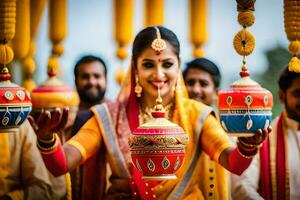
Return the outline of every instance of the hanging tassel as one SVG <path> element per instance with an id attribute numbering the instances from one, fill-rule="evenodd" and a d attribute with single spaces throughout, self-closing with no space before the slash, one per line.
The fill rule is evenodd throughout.
<path id="1" fill-rule="evenodd" d="M 293 56 L 288 65 L 288 67 L 289 71 L 293 72 L 300 73 L 300 60 L 296 57 L 298 56 Z"/>
<path id="2" fill-rule="evenodd" d="M 22 60 L 28 54 L 30 46 L 30 0 L 18 0 L 17 2 L 16 13 L 17 11 L 16 20 L 16 26 L 15 35 L 11 42 L 11 45 L 13 49 L 15 59 L 17 59 Z"/>
<path id="3" fill-rule="evenodd" d="M 255 16 L 253 15 L 253 11 L 246 11 L 242 12 L 239 12 L 238 17 L 238 21 L 241 26 L 245 27 L 249 27 L 253 25 L 255 21 Z"/>
<path id="4" fill-rule="evenodd" d="M 14 53 L 11 47 L 6 44 L 0 44 L 0 63 L 2 64 L 6 64 L 10 63 L 13 59 L 14 57 Z"/>
<path id="5" fill-rule="evenodd" d="M 287 37 L 290 42 L 288 49 L 292 56 L 293 56 L 290 61 L 288 65 L 289 72 L 290 71 L 300 73 L 300 62 L 298 58 L 297 57 L 300 53 L 300 29 L 299 31 L 300 23 L 300 12 L 297 11 L 300 9 L 300 1 L 290 0 L 284 0 L 284 18 L 285 30 Z"/>
<path id="6" fill-rule="evenodd" d="M 13 38 L 15 34 L 16 12 L 16 0 L 1 0 L 0 3 L 0 64 L 6 64 L 10 63 L 13 59 L 14 57 L 14 53 L 11 47 L 9 47 L 7 43 Z"/>
<path id="7" fill-rule="evenodd" d="M 58 74 L 59 70 L 59 62 L 57 56 L 51 56 L 50 58 L 49 56 L 48 63 L 48 75 L 51 77 L 56 76 Z"/>

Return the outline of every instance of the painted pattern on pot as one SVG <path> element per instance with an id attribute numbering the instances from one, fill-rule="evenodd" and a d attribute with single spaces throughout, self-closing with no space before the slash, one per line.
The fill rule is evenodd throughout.
<path id="1" fill-rule="evenodd" d="M 230 86 L 228 90 L 222 91 L 219 92 L 219 110 L 221 123 L 223 127 L 230 135 L 235 136 L 251 136 L 257 132 L 258 130 L 269 126 L 272 119 L 272 115 L 273 97 L 270 91 L 261 87 L 258 83 L 254 81 L 250 78 L 250 74 L 246 71 L 247 72 L 241 72 L 241 79 L 235 82 Z"/>

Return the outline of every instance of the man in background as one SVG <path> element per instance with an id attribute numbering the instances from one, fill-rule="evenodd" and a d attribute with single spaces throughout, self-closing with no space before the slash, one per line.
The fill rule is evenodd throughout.
<path id="1" fill-rule="evenodd" d="M 270 134 L 268 139 L 264 142 L 259 155 L 253 161 L 249 167 L 240 177 L 232 175 L 232 198 L 241 200 L 246 199 L 264 199 L 268 200 L 275 199 L 300 199 L 300 172 L 299 168 L 300 164 L 300 73 L 292 72 L 286 67 L 280 75 L 278 83 L 279 83 L 279 89 L 278 93 L 280 101 L 284 104 L 285 109 L 273 120 L 272 125 L 273 130 Z"/>
<path id="2" fill-rule="evenodd" d="M 217 97 L 221 79 L 221 75 L 219 70 L 216 64 L 209 60 L 205 58 L 197 58 L 186 64 L 188 65 L 184 71 L 183 70 L 183 75 L 188 93 L 190 98 L 201 102 L 209 106 L 213 106 Z"/>
<path id="3" fill-rule="evenodd" d="M 79 59 L 76 64 L 74 70 L 75 82 L 76 88 L 80 98 L 79 111 L 77 115 L 71 132 L 71 136 L 74 136 L 81 127 L 92 115 L 92 112 L 88 110 L 93 106 L 101 103 L 106 101 L 105 96 L 107 85 L 107 68 L 105 62 L 99 57 L 91 55 L 86 55 Z M 86 199 L 96 199 L 97 196 L 103 196 L 99 194 L 100 188 L 105 187 L 103 179 L 107 178 L 106 177 L 106 172 L 101 174 L 94 170 L 98 169 L 102 166 L 98 166 L 100 163 L 105 165 L 106 159 L 95 151 L 95 156 L 91 157 L 83 166 L 80 166 L 71 173 L 72 179 L 72 194 L 73 200 Z"/>

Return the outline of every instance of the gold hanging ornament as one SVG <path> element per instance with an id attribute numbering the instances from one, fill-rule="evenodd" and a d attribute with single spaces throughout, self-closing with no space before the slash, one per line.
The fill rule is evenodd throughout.
<path id="1" fill-rule="evenodd" d="M 118 45 L 118 48 L 116 52 L 116 55 L 121 62 L 121 68 L 116 71 L 115 75 L 115 79 L 118 84 L 121 85 L 126 76 L 126 72 L 123 66 L 125 60 L 128 56 L 128 51 L 127 53 L 126 47 L 130 42 L 132 40 L 133 32 L 133 0 L 114 0 L 114 35 Z"/>
<path id="2" fill-rule="evenodd" d="M 292 57 L 288 65 L 289 72 L 290 71 L 300 73 L 300 61 L 297 56 L 300 54 L 300 5 L 300 1 L 298 0 L 284 0 L 284 20 L 285 30 L 287 37 L 290 42 L 288 49 L 289 51 L 292 55 Z"/>
<path id="3" fill-rule="evenodd" d="M 145 12 L 144 19 L 144 26 L 147 27 L 152 26 L 163 25 L 164 23 L 164 0 L 144 0 L 144 14 Z"/>
<path id="4" fill-rule="evenodd" d="M 193 55 L 195 57 L 203 57 L 204 55 L 202 48 L 202 46 L 206 43 L 207 39 L 207 1 L 205 0 L 190 0 L 190 40 L 194 46 Z"/>
<path id="5" fill-rule="evenodd" d="M 13 60 L 14 56 L 14 53 L 12 49 L 8 44 L 8 41 L 12 40 L 15 34 L 16 13 L 16 0 L 1 0 L 0 5 L 0 64 L 4 64 L 5 65 L 9 63 Z"/>

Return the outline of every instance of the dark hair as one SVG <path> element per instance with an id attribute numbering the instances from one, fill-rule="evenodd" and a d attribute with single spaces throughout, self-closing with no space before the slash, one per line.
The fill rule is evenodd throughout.
<path id="1" fill-rule="evenodd" d="M 157 38 L 156 30 L 154 26 L 150 27 L 148 27 L 139 32 L 136 36 L 133 43 L 132 53 L 132 57 L 135 67 L 136 67 L 137 58 L 138 58 L 143 51 L 152 44 L 153 40 Z M 170 44 L 173 48 L 174 53 L 177 55 L 178 59 L 179 59 L 180 50 L 180 46 L 179 41 L 175 33 L 168 29 L 164 27 L 160 26 L 155 26 L 159 29 L 162 40 L 163 39 Z"/>
<path id="2" fill-rule="evenodd" d="M 286 90 L 290 87 L 292 83 L 296 78 L 300 77 L 300 73 L 292 72 L 288 70 L 288 67 L 286 67 L 280 74 L 278 84 L 279 84 L 279 88 L 284 92 L 286 92 Z"/>
<path id="3" fill-rule="evenodd" d="M 208 72 L 211 76 L 215 86 L 215 88 L 218 88 L 220 85 L 221 79 L 221 75 L 219 70 L 216 64 L 209 60 L 205 58 L 197 58 L 188 63 L 184 71 L 183 72 L 183 76 L 185 80 L 187 75 L 187 74 L 190 68 L 202 70 Z"/>
<path id="4" fill-rule="evenodd" d="M 104 68 L 105 78 L 107 78 L 107 67 L 104 61 L 104 60 L 99 57 L 92 55 L 86 55 L 82 57 L 77 61 L 77 63 L 75 64 L 74 71 L 74 75 L 76 80 L 78 73 L 78 69 L 79 65 L 86 63 L 87 63 L 96 62 L 94 61 L 100 62 L 103 66 Z"/>

